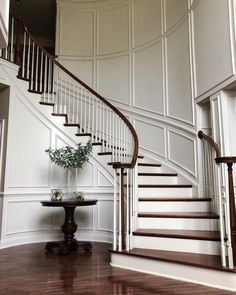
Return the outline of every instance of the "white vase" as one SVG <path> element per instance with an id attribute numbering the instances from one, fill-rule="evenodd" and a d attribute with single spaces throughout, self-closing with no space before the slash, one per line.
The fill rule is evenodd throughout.
<path id="1" fill-rule="evenodd" d="M 73 199 L 74 197 L 74 192 L 76 192 L 76 168 L 70 168 L 66 169 L 68 170 L 68 175 L 67 192 L 67 199 Z"/>

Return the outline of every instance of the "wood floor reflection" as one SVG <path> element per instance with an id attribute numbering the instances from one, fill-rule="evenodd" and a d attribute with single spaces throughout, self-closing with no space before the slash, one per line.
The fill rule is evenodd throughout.
<path id="1" fill-rule="evenodd" d="M 100 294 L 118 295 L 123 294 L 132 295 L 147 294 L 170 295 L 199 294 L 218 295 L 236 294 L 233 292 L 229 292 L 169 279 L 139 273 L 116 268 L 112 268 L 109 264 L 109 254 L 107 250 L 110 246 L 103 243 L 93 243 L 93 253 L 91 254 L 81 251 L 73 252 L 66 256 L 58 256 L 52 253 L 46 253 L 44 249 L 44 244 L 38 243 L 39 244 L 24 245 L 0 250 L 0 295 L 29 295 L 50 294 L 54 295 L 71 294 L 95 295 Z"/>

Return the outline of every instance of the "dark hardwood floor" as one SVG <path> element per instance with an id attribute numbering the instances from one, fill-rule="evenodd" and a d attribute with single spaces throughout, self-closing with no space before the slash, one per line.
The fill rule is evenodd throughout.
<path id="1" fill-rule="evenodd" d="M 50 253 L 45 252 L 43 243 L 34 244 L 19 246 L 0 250 L 0 295 L 12 295 L 51 294 L 55 295 L 68 294 L 83 294 L 87 295 L 100 294 L 112 294 L 116 295 L 121 294 L 133 295 L 144 294 L 173 295 L 180 295 L 189 294 L 196 295 L 203 294 L 226 295 L 235 294 L 235 292 L 229 292 L 188 283 L 130 271 L 116 268 L 112 268 L 109 264 L 109 252 L 106 250 L 111 246 L 101 243 L 93 243 L 93 253 L 91 254 L 82 251 L 72 252 L 65 256 L 60 256 Z"/>

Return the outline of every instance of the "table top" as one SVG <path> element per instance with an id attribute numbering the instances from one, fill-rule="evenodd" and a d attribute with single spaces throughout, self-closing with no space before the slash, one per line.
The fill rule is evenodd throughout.
<path id="1" fill-rule="evenodd" d="M 94 199 L 92 200 L 85 200 L 81 201 L 77 200 L 70 200 L 52 201 L 51 200 L 45 201 L 41 201 L 42 206 L 55 207 L 69 207 L 86 206 L 94 205 L 96 204 L 98 200 Z"/>

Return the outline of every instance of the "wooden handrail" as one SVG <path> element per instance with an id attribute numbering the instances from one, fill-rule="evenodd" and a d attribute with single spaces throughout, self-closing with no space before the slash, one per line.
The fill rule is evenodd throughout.
<path id="1" fill-rule="evenodd" d="M 210 136 L 206 135 L 203 131 L 199 131 L 198 134 L 199 139 L 204 140 L 205 140 L 212 146 L 216 153 L 216 158 L 222 157 L 221 156 L 221 155 L 219 147 Z"/>
<path id="2" fill-rule="evenodd" d="M 56 57 L 52 55 L 47 52 L 36 40 L 28 30 L 23 19 L 20 17 L 13 17 L 22 23 L 23 31 L 25 31 L 32 40 L 52 62 L 56 65 L 64 72 L 74 80 L 84 87 L 86 89 L 100 100 L 116 113 L 123 121 L 128 127 L 133 137 L 134 143 L 134 149 L 132 159 L 130 163 L 116 163 L 113 167 L 118 169 L 121 168 L 134 168 L 138 158 L 138 155 L 139 143 L 137 134 L 133 126 L 127 118 L 114 106 L 102 96 L 84 82 L 74 75 L 54 58 Z"/>

